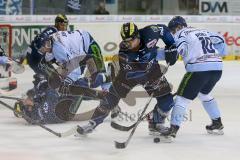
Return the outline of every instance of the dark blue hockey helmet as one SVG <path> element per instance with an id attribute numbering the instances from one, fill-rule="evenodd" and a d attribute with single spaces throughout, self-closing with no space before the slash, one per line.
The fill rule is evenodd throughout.
<path id="1" fill-rule="evenodd" d="M 172 31 L 174 31 L 176 27 L 180 25 L 180 26 L 187 27 L 187 24 L 184 18 L 180 16 L 176 16 L 172 18 L 168 24 L 168 28 Z"/>
<path id="2" fill-rule="evenodd" d="M 45 45 L 46 41 L 50 40 L 50 38 L 48 34 L 44 33 L 40 34 L 38 34 L 34 39 L 34 45 L 37 50 L 38 50 Z"/>

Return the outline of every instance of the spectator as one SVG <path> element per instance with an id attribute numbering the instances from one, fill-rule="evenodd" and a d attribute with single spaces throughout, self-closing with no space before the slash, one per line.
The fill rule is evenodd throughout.
<path id="1" fill-rule="evenodd" d="M 100 2 L 98 6 L 96 8 L 94 12 L 94 14 L 100 14 L 105 15 L 109 15 L 109 11 L 107 11 L 105 7 L 105 3 L 104 2 Z"/>

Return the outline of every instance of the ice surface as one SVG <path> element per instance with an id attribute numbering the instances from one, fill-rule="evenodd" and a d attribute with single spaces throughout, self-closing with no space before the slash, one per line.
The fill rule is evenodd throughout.
<path id="1" fill-rule="evenodd" d="M 148 135 L 147 125 L 146 121 L 140 124 L 128 147 L 123 150 L 118 150 L 114 148 L 114 140 L 122 141 L 126 139 L 129 133 L 124 133 L 111 128 L 108 121 L 98 127 L 94 133 L 84 138 L 77 138 L 73 136 L 65 138 L 58 138 L 39 127 L 35 126 L 29 126 L 22 120 L 15 117 L 12 112 L 0 105 L 0 160 L 63 160 L 67 159 L 72 160 L 133 160 L 159 159 L 164 160 L 186 160 L 190 159 L 199 160 L 206 160 L 210 159 L 223 160 L 228 159 L 235 160 L 239 160 L 240 154 L 240 130 L 239 126 L 240 118 L 240 108 L 239 104 L 240 92 L 240 62 L 224 62 L 224 70 L 222 78 L 212 94 L 216 99 L 221 109 L 224 126 L 225 135 L 221 136 L 213 136 L 206 134 L 205 125 L 210 123 L 210 120 L 197 98 L 190 106 L 191 112 L 191 120 L 186 121 L 183 125 L 174 143 L 168 144 L 159 143 L 157 144 L 153 143 L 153 138 Z M 32 86 L 32 73 L 28 67 L 22 75 L 14 75 L 18 78 L 19 88 L 13 95 L 19 96 Z M 181 61 L 174 66 L 169 68 L 167 75 L 169 81 L 173 83 L 175 91 L 185 71 Z M 122 101 L 120 105 L 124 111 L 131 113 L 137 113 L 140 108 L 146 103 L 147 98 L 137 98 L 137 104 L 133 107 L 129 107 Z M 73 122 L 69 122 L 65 124 L 46 125 L 56 131 L 63 132 L 79 123 Z M 98 103 L 85 102 L 78 110 L 87 110 Z M 154 106 L 155 100 L 150 103 L 150 109 Z M 122 124 L 130 124 L 125 122 L 118 122 Z M 5 101 L 12 104 L 12 101 Z"/>

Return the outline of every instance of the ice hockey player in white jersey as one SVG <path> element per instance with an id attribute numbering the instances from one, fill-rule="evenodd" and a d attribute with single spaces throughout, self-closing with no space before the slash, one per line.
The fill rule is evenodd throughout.
<path id="1" fill-rule="evenodd" d="M 10 66 L 12 63 L 11 59 L 5 55 L 3 48 L 0 46 L 0 65 L 4 65 L 8 64 Z M 9 66 L 8 68 L 10 68 Z"/>
<path id="2" fill-rule="evenodd" d="M 3 69 L 4 67 L 4 71 L 1 71 L 0 69 L 0 78 L 2 78 L 2 72 L 7 72 L 11 70 L 12 62 L 12 60 L 8 57 L 6 56 L 2 47 L 1 46 L 0 44 L 0 66 L 4 66 Z M 2 88 L 1 83 L 0 81 L 0 96 L 1 94 L 5 94 L 5 91 L 1 89 Z"/>
<path id="3" fill-rule="evenodd" d="M 0 65 L 4 65 L 9 64 L 10 66 L 11 62 L 10 59 L 6 56 L 2 54 L 4 53 L 0 52 Z M 1 85 L 0 87 L 0 95 L 4 93 L 5 92 L 1 89 Z M 1 71 L 0 73 L 0 79 L 1 77 Z M 8 67 L 9 69 L 11 68 L 9 67 Z"/>
<path id="4" fill-rule="evenodd" d="M 100 48 L 97 43 L 88 32 L 81 30 L 74 31 L 60 31 L 54 34 L 50 37 L 46 35 L 39 38 L 39 41 L 42 41 L 42 44 L 38 52 L 45 53 L 49 60 L 51 60 L 51 56 L 56 59 L 56 63 L 60 65 L 64 69 L 62 72 L 63 75 L 67 84 L 71 84 L 77 81 L 82 85 L 88 87 L 94 88 L 105 82 L 106 82 L 107 78 L 105 72 L 106 72 L 104 63 Z M 86 65 L 90 73 L 90 77 L 88 80 L 84 78 L 79 80 L 80 77 Z"/>
<path id="5" fill-rule="evenodd" d="M 191 101 L 197 97 L 201 100 L 202 104 L 212 121 L 212 124 L 206 126 L 208 133 L 223 134 L 223 125 L 221 121 L 221 116 L 218 105 L 216 101 L 210 94 L 216 84 L 220 80 L 222 73 L 223 65 L 221 56 L 227 55 L 226 45 L 222 36 L 216 33 L 211 32 L 207 30 L 200 29 L 189 27 L 188 28 L 185 19 L 179 16 L 175 16 L 177 17 L 172 18 L 168 25 L 174 36 L 178 52 L 182 57 L 185 65 L 186 73 L 183 78 L 180 84 L 178 89 L 177 94 L 171 116 L 171 126 L 167 132 L 162 135 L 167 136 L 176 137 L 176 134 L 183 120 L 186 113 L 186 110 Z"/>
<path id="6" fill-rule="evenodd" d="M 0 65 L 4 65 L 10 62 L 9 58 L 5 56 L 0 56 Z"/>

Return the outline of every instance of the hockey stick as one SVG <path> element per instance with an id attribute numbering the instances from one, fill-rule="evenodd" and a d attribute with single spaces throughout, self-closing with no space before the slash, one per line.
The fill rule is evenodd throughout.
<path id="1" fill-rule="evenodd" d="M 68 87 L 68 91 L 69 93 L 67 94 L 78 96 L 82 96 L 91 98 L 96 99 L 103 99 L 107 92 L 100 90 L 98 90 L 90 88 L 84 87 L 77 85 L 69 85 Z M 63 91 L 59 91 L 60 93 Z"/>
<path id="2" fill-rule="evenodd" d="M 129 126 L 124 126 L 117 123 L 113 121 L 111 123 L 111 127 L 113 127 L 115 129 L 122 131 L 126 131 L 126 132 L 132 129 L 133 128 L 134 128 L 138 121 L 133 124 Z M 148 115 L 152 113 L 152 111 L 151 111 L 145 115 L 141 118 L 141 121 L 143 121 Z M 166 70 L 163 71 L 163 75 L 162 76 L 167 72 L 169 65 L 168 63 L 166 68 L 163 68 Z M 177 94 L 175 93 L 172 95 L 174 96 Z"/>
<path id="3" fill-rule="evenodd" d="M 131 139 L 135 132 L 137 127 L 140 123 L 142 118 L 143 117 L 145 112 L 146 112 L 146 110 L 148 107 L 153 97 L 153 94 L 152 94 L 144 108 L 136 123 L 131 132 L 126 141 L 123 142 L 119 142 L 115 141 L 115 146 L 117 149 L 121 149 L 126 148 Z"/>
<path id="4" fill-rule="evenodd" d="M 133 124 L 129 126 L 124 126 L 117 123 L 113 121 L 111 123 L 111 127 L 117 130 L 121 131 L 125 131 L 126 132 L 130 130 L 136 126 L 137 122 L 136 122 Z M 141 121 L 143 121 L 148 115 L 152 113 L 152 111 L 148 113 L 143 116 L 140 120 Z"/>
<path id="5" fill-rule="evenodd" d="M 111 127 L 117 130 L 121 131 L 125 131 L 126 132 L 130 130 L 135 126 L 137 122 L 136 122 L 129 126 L 124 126 L 117 123 L 113 121 L 111 123 Z M 142 121 L 150 114 L 154 111 L 150 111 L 150 112 L 143 116 L 141 120 Z M 177 95 L 177 93 L 175 93 L 174 92 L 173 97 Z"/>
<path id="6" fill-rule="evenodd" d="M 126 148 L 131 139 L 135 132 L 137 127 L 142 121 L 144 118 L 143 119 L 144 115 L 144 112 L 145 114 L 146 110 L 148 107 L 153 97 L 153 93 L 152 93 L 150 98 L 148 102 L 144 108 L 136 123 L 134 125 L 134 127 L 133 127 L 131 132 L 127 140 L 123 142 L 119 142 L 115 141 L 115 146 L 117 149 L 121 149 Z M 169 63 L 168 63 L 166 68 L 165 69 L 165 70 L 162 75 L 162 76 L 165 75 L 166 71 L 167 72 L 169 65 Z M 145 116 L 147 116 L 146 114 Z"/>
<path id="7" fill-rule="evenodd" d="M 66 137 L 71 135 L 77 132 L 77 126 L 74 127 L 70 129 L 65 132 L 61 133 L 54 131 L 53 130 L 49 128 L 37 121 L 32 120 L 31 118 L 20 112 L 18 112 L 13 108 L 9 105 L 5 103 L 2 101 L 0 101 L 0 105 L 1 104 L 7 108 L 11 110 L 15 113 L 20 115 L 26 120 L 30 122 L 32 122 L 36 125 L 51 133 L 56 136 L 61 138 L 62 137 Z"/>
<path id="8" fill-rule="evenodd" d="M 25 70 L 25 69 L 24 65 L 15 60 L 10 58 L 11 57 L 7 57 L 12 61 L 12 65 L 8 64 L 6 65 L 6 69 L 7 71 L 9 67 L 11 67 L 11 71 L 16 74 L 20 74 L 24 72 Z"/>
<path id="9" fill-rule="evenodd" d="M 0 98 L 14 100 L 21 101 L 23 99 L 15 97 L 5 96 L 0 95 Z"/>
<path id="10" fill-rule="evenodd" d="M 13 61 L 12 66 L 12 72 L 16 74 L 20 74 L 24 72 L 25 70 L 25 69 L 24 65 L 21 64 L 15 60 L 11 59 Z"/>

